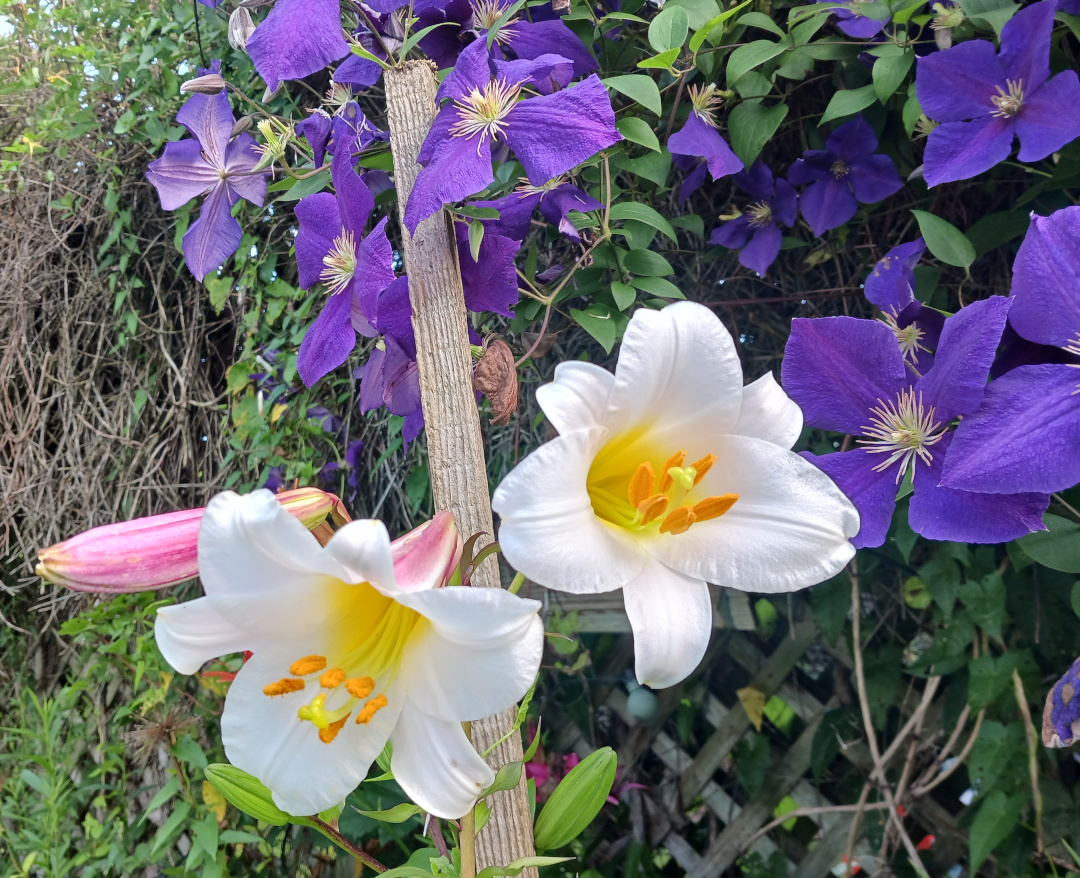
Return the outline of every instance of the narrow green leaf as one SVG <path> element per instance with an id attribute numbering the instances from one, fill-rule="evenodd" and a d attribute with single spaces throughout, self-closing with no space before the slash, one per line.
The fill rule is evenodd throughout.
<path id="1" fill-rule="evenodd" d="M 532 867 L 537 868 L 571 860 L 574 857 L 554 857 L 534 856 L 515 860 L 503 867 L 495 866 L 490 866 L 478 872 L 476 878 L 513 878 L 526 869 Z"/>
<path id="2" fill-rule="evenodd" d="M 659 116 L 662 111 L 662 103 L 659 88 L 651 77 L 641 74 L 629 74 L 611 77 L 601 80 L 605 86 L 625 95 L 652 112 Z"/>
<path id="3" fill-rule="evenodd" d="M 637 116 L 627 116 L 616 123 L 616 127 L 626 140 L 642 145 L 656 152 L 660 151 L 659 140 L 647 122 Z"/>
<path id="4" fill-rule="evenodd" d="M 912 210 L 928 248 L 932 254 L 943 262 L 957 267 L 968 268 L 976 258 L 974 247 L 965 235 L 956 227 L 947 221 L 930 213 L 919 210 Z"/>
<path id="5" fill-rule="evenodd" d="M 740 17 L 738 24 L 741 26 L 747 26 L 767 30 L 782 38 L 786 35 L 783 29 L 778 26 L 773 19 L 761 12 L 750 12 Z"/>
<path id="6" fill-rule="evenodd" d="M 857 89 L 843 90 L 834 93 L 819 123 L 823 125 L 832 120 L 856 114 L 876 101 L 875 85 L 868 85 Z"/>
<path id="7" fill-rule="evenodd" d="M 517 0 L 511 6 L 507 8 L 493 26 L 488 30 L 487 37 L 487 47 L 489 51 L 494 43 L 499 31 L 525 4 L 525 0 Z"/>
<path id="8" fill-rule="evenodd" d="M 381 810 L 371 811 L 356 809 L 361 815 L 377 821 L 395 824 L 402 823 L 423 811 L 419 806 L 406 802 L 387 810 Z"/>
<path id="9" fill-rule="evenodd" d="M 667 6 L 659 12 L 650 24 L 648 31 L 648 39 L 650 44 L 657 53 L 664 53 L 672 49 L 680 49 L 685 41 L 689 30 L 689 17 L 685 10 L 677 6 Z"/>
<path id="10" fill-rule="evenodd" d="M 673 242 L 677 240 L 675 231 L 670 222 L 650 206 L 633 202 L 618 202 L 611 207 L 610 216 L 611 220 L 637 220 L 653 227 L 669 238 Z"/>
<path id="11" fill-rule="evenodd" d="M 484 238 L 485 228 L 481 221 L 473 221 L 468 224 L 468 237 L 471 256 L 474 262 L 478 262 L 480 249 Z"/>
<path id="12" fill-rule="evenodd" d="M 645 69 L 669 69 L 674 62 L 679 56 L 681 49 L 674 48 L 638 62 L 636 66 Z"/>
<path id="13" fill-rule="evenodd" d="M 661 277 L 636 277 L 631 280 L 631 285 L 637 289 L 657 297 L 680 300 L 686 298 L 680 289 L 673 283 Z"/>
<path id="14" fill-rule="evenodd" d="M 750 3 L 753 0 L 744 0 L 740 4 L 719 14 L 704 24 L 701 28 L 697 29 L 689 44 L 690 50 L 695 53 L 700 49 L 704 42 L 713 32 L 717 28 L 722 25 L 729 19 Z"/>

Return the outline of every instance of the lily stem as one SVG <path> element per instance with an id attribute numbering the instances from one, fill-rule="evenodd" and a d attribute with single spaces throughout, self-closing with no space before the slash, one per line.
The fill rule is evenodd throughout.
<path id="1" fill-rule="evenodd" d="M 353 856 L 378 873 L 386 872 L 388 868 L 348 840 L 333 826 L 317 817 L 313 816 L 308 818 L 317 830 L 325 835 Z"/>
<path id="2" fill-rule="evenodd" d="M 507 590 L 512 594 L 517 594 L 524 583 L 525 579 L 525 575 L 518 571 Z"/>
<path id="3" fill-rule="evenodd" d="M 459 839 L 460 859 L 460 869 L 459 874 L 460 878 L 475 878 L 476 868 L 475 841 L 475 805 L 460 819 Z M 471 723 L 465 721 L 462 725 L 467 736 L 471 739 Z"/>

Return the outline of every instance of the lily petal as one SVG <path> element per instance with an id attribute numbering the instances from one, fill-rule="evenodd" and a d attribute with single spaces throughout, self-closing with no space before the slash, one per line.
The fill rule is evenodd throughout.
<path id="1" fill-rule="evenodd" d="M 612 373 L 594 364 L 581 361 L 569 361 L 556 366 L 553 382 L 540 386 L 536 392 L 536 399 L 547 418 L 558 432 L 564 435 L 572 431 L 600 426 L 615 377 Z"/>
<path id="2" fill-rule="evenodd" d="M 215 609 L 207 597 L 159 608 L 155 623 L 155 638 L 159 649 L 169 664 L 181 674 L 193 674 L 206 662 L 217 657 L 242 651 L 253 646 L 251 633 L 232 624 Z"/>
<path id="3" fill-rule="evenodd" d="M 803 417 L 801 409 L 783 390 L 770 372 L 743 388 L 742 403 L 738 420 L 732 432 L 739 435 L 762 439 L 787 450 L 791 449 L 800 436 L 803 428 Z"/>

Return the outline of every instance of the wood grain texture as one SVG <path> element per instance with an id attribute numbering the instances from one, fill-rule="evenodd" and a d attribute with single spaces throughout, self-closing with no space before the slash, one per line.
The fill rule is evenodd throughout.
<path id="1" fill-rule="evenodd" d="M 412 237 L 402 225 L 406 268 L 408 272 L 434 505 L 453 512 L 464 537 L 480 531 L 494 535 L 481 429 L 473 388 L 467 317 L 451 221 L 443 210 L 421 223 Z M 434 65 L 423 61 L 411 61 L 385 72 L 386 94 L 400 216 L 403 212 L 420 168 L 415 161 L 436 113 Z M 518 788 L 491 796 L 491 818 L 476 839 L 477 868 L 503 864 L 534 854 L 532 829 L 523 775 Z M 511 708 L 497 715 L 472 722 L 472 740 L 481 753 L 510 729 L 517 710 Z M 513 735 L 487 758 L 494 768 L 522 758 L 520 735 Z M 500 587 L 497 564 L 488 560 L 473 574 L 473 586 Z M 529 869 L 524 875 L 536 878 L 536 869 Z"/>

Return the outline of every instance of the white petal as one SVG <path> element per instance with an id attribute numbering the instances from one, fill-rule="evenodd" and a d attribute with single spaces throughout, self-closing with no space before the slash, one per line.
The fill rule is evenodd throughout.
<path id="1" fill-rule="evenodd" d="M 322 629 L 327 623 L 326 614 L 333 603 L 321 598 L 331 581 L 348 581 L 349 572 L 323 549 L 313 535 L 279 503 L 269 491 L 261 490 L 242 497 L 228 491 L 212 499 L 201 522 L 198 543 L 199 573 L 207 595 L 216 610 L 233 625 L 267 638 L 292 638 Z"/>
<path id="2" fill-rule="evenodd" d="M 705 431 L 715 433 L 730 433 L 738 418 L 742 395 L 742 371 L 732 338 L 719 319 L 707 307 L 691 302 L 679 302 L 657 311 L 640 308 L 633 316 L 624 335 L 604 423 L 614 435 L 652 423 L 651 434 L 661 446 L 685 441 L 686 435 Z"/>
<path id="3" fill-rule="evenodd" d="M 385 525 L 380 521 L 371 519 L 352 521 L 337 530 L 326 546 L 326 552 L 340 563 L 349 572 L 345 581 L 354 583 L 369 582 L 378 590 L 386 594 L 396 594 L 399 590 L 396 585 L 390 541 Z"/>
<path id="4" fill-rule="evenodd" d="M 470 810 L 481 791 L 494 781 L 494 774 L 472 746 L 459 723 L 438 719 L 427 714 L 411 701 L 407 701 L 392 736 L 393 752 L 391 766 L 395 779 L 409 797 L 426 811 L 440 818 L 458 819 Z"/>
<path id="5" fill-rule="evenodd" d="M 636 677 L 641 684 L 656 688 L 670 687 L 683 680 L 697 667 L 705 653 L 712 631 L 712 606 L 707 584 L 702 580 L 682 575 L 652 560 L 634 581 L 625 586 L 623 591 L 625 608 L 633 631 Z"/>
<path id="6" fill-rule="evenodd" d="M 318 683 L 309 683 L 305 690 L 268 698 L 262 688 L 280 678 L 282 662 L 287 670 L 289 659 L 270 650 L 254 655 L 241 670 L 228 691 L 221 723 L 225 751 L 230 763 L 260 779 L 270 789 L 279 808 L 293 815 L 312 815 L 338 804 L 358 785 L 389 738 L 405 703 L 401 689 L 387 690 L 388 705 L 375 713 L 368 725 L 357 725 L 354 712 L 331 743 L 323 743 L 314 724 L 299 719 L 296 712 L 319 692 Z M 333 696 L 344 697 L 336 692 L 327 697 L 328 704 L 334 705 Z"/>
<path id="7" fill-rule="evenodd" d="M 404 651 L 400 679 L 411 700 L 439 719 L 461 722 L 488 716 L 512 706 L 526 693 L 537 675 L 543 650 L 543 627 L 538 614 L 541 605 L 538 601 L 523 599 L 497 588 L 448 587 L 402 597 L 400 601 L 422 613 L 431 623 L 418 625 Z"/>
<path id="8" fill-rule="evenodd" d="M 657 535 L 648 542 L 648 551 L 661 562 L 689 576 L 698 577 L 725 587 L 769 593 L 797 590 L 822 581 L 838 573 L 855 553 L 848 540 L 859 531 L 859 517 L 855 508 L 824 473 L 799 456 L 760 439 L 732 436 L 717 438 L 718 460 L 695 492 L 694 497 L 736 492 L 740 497 L 726 514 L 714 520 L 694 524 L 682 535 Z"/>
<path id="9" fill-rule="evenodd" d="M 218 613 L 208 598 L 204 597 L 175 605 L 159 608 L 155 623 L 155 637 L 158 647 L 168 663 L 181 674 L 193 674 L 206 662 L 213 658 L 251 648 L 253 644 L 252 634 L 232 624 Z"/>
<path id="10" fill-rule="evenodd" d="M 615 379 L 610 372 L 594 364 L 581 361 L 562 362 L 556 367 L 553 382 L 543 385 L 536 390 L 536 399 L 547 418 L 561 435 L 575 430 L 592 428 L 600 425 L 606 408 L 610 391 Z"/>
<path id="11" fill-rule="evenodd" d="M 593 459 L 606 434 L 602 429 L 578 430 L 550 441 L 524 459 L 500 484 L 493 495 L 492 508 L 502 517 L 497 540 L 508 562 L 527 577 L 549 588 L 576 593 L 596 593 L 617 589 L 639 573 L 646 558 L 636 543 L 625 532 L 600 520 L 594 513 L 585 482 Z"/>
<path id="12" fill-rule="evenodd" d="M 742 404 L 738 420 L 732 432 L 736 434 L 766 440 L 787 450 L 791 449 L 800 436 L 803 428 L 803 416 L 800 408 L 783 390 L 770 372 L 743 388 Z"/>

